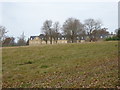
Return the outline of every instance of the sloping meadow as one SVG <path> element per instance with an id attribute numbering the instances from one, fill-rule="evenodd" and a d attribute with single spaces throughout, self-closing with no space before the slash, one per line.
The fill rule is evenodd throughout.
<path id="1" fill-rule="evenodd" d="M 41 88 L 70 88 L 102 88 L 106 87 L 109 88 L 113 88 L 117 86 L 118 82 L 118 43 L 116 42 L 95 42 L 97 43 L 91 42 L 93 43 L 86 43 L 68 44 L 48 45 L 25 47 L 7 48 L 3 48 L 2 66 L 3 72 L 3 88 L 9 88 L 7 87 L 17 88 L 21 88 L 19 87 L 26 88 L 36 88 L 34 87 Z"/>

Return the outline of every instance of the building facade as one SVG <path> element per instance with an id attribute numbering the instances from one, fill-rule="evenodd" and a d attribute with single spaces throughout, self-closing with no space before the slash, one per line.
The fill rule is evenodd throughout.
<path id="1" fill-rule="evenodd" d="M 49 38 L 46 42 L 44 35 L 41 34 L 40 36 L 31 36 L 29 40 L 29 45 L 31 46 L 42 45 L 46 44 L 50 44 L 50 40 Z M 54 38 L 52 38 L 52 44 L 62 44 L 67 43 L 67 40 L 64 38 L 58 38 L 58 40 L 54 40 Z"/>

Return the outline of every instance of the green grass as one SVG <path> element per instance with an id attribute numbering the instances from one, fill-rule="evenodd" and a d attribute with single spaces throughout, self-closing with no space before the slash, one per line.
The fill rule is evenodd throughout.
<path id="1" fill-rule="evenodd" d="M 94 88 L 102 88 L 106 87 L 109 88 L 113 88 L 117 86 L 118 82 L 118 63 L 117 59 L 118 49 L 117 51 L 118 43 L 116 42 L 95 42 L 97 43 L 69 44 L 49 45 L 36 46 L 30 47 L 25 47 L 7 48 L 3 48 L 3 58 L 2 56 L 3 62 L 2 60 L 3 68 L 3 87 L 24 88 L 31 88 L 36 87 L 41 88 L 60 88 L 58 87 L 67 88 L 84 88 L 82 87 L 89 88 L 87 87 Z"/>

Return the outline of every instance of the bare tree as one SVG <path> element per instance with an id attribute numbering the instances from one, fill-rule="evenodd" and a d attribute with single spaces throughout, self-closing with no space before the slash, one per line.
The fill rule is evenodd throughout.
<path id="1" fill-rule="evenodd" d="M 118 29 L 115 29 L 114 33 L 117 35 L 118 33 Z"/>
<path id="2" fill-rule="evenodd" d="M 52 27 L 51 29 L 52 25 L 52 21 L 50 20 L 46 20 L 43 24 L 42 28 L 43 32 L 45 35 L 46 45 L 47 43 L 47 42 L 49 39 L 50 36 L 50 44 L 52 44 Z"/>
<path id="3" fill-rule="evenodd" d="M 4 41 L 2 42 L 2 46 L 14 46 L 15 44 L 15 38 L 13 37 L 6 37 Z"/>
<path id="4" fill-rule="evenodd" d="M 120 28 L 119 27 L 117 34 L 117 36 L 120 40 Z"/>
<path id="5" fill-rule="evenodd" d="M 24 31 L 20 37 L 18 37 L 17 45 L 22 46 L 26 45 L 26 42 L 24 33 Z"/>
<path id="6" fill-rule="evenodd" d="M 79 30 L 77 35 L 79 39 L 80 42 L 82 40 L 80 39 L 85 39 L 86 35 L 86 30 L 85 32 L 84 25 L 82 24 L 80 24 L 80 30 Z"/>
<path id="7" fill-rule="evenodd" d="M 10 45 L 13 46 L 17 43 L 15 43 L 15 38 L 13 37 L 11 37 L 11 40 Z"/>
<path id="8" fill-rule="evenodd" d="M 101 38 L 105 38 L 107 35 L 108 37 L 109 31 L 108 33 L 107 28 L 103 28 L 99 30 L 93 30 L 92 35 L 95 37 L 93 38 L 97 40 Z M 103 37 L 101 37 L 101 36 L 102 36 Z"/>
<path id="9" fill-rule="evenodd" d="M 53 37 L 57 44 L 59 34 L 60 26 L 59 22 L 55 22 L 53 25 Z"/>
<path id="10" fill-rule="evenodd" d="M 7 29 L 3 26 L 0 26 L 0 42 L 2 42 L 5 38 L 5 33 L 9 32 L 5 30 Z"/>
<path id="11" fill-rule="evenodd" d="M 90 19 L 86 19 L 85 22 L 84 26 L 85 24 L 85 28 L 90 39 L 90 43 L 92 40 L 92 32 L 95 30 L 100 30 L 102 25 L 101 21 L 99 20 Z"/>
<path id="12" fill-rule="evenodd" d="M 69 18 L 64 22 L 63 27 L 63 32 L 65 36 L 66 34 L 68 41 L 73 43 L 76 42 L 77 38 L 77 34 L 80 33 L 81 29 L 82 31 L 82 26 L 83 26 L 79 20 L 74 18 Z"/>

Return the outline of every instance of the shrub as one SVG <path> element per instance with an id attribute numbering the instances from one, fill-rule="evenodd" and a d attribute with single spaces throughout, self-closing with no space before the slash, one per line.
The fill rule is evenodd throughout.
<path id="1" fill-rule="evenodd" d="M 120 40 L 120 38 L 119 38 L 116 36 L 112 37 L 110 37 L 105 39 L 105 41 L 111 41 Z"/>

